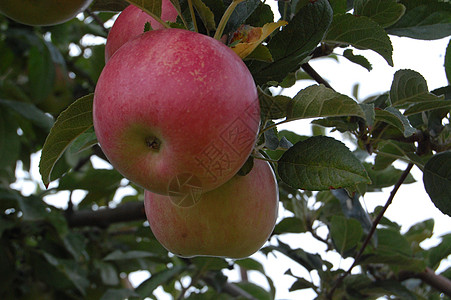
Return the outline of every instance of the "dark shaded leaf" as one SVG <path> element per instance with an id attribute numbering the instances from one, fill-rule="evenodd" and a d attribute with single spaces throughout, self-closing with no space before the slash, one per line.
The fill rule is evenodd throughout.
<path id="1" fill-rule="evenodd" d="M 52 117 L 46 114 L 34 105 L 30 103 L 25 103 L 23 102 L 0 99 L 0 106 L 8 107 L 23 117 L 29 120 L 38 126 L 46 130 L 50 130 L 52 126 L 54 121 Z"/>
<path id="2" fill-rule="evenodd" d="M 428 161 L 424 167 L 423 180 L 425 189 L 435 206 L 443 213 L 451 216 L 451 151 L 445 151 L 435 155 Z"/>
<path id="3" fill-rule="evenodd" d="M 249 63 L 250 70 L 258 84 L 264 84 L 269 81 L 281 82 L 286 77 L 288 73 L 293 72 L 299 69 L 300 65 L 310 54 L 321 41 L 332 20 L 332 10 L 327 0 L 319 0 L 305 6 L 297 12 L 293 19 L 281 31 L 274 35 L 267 45 L 272 55 L 274 62 L 268 63 L 253 61 Z"/>
<path id="4" fill-rule="evenodd" d="M 185 266 L 181 265 L 177 265 L 172 267 L 151 275 L 151 277 L 143 282 L 136 288 L 136 292 L 142 297 L 147 297 L 152 294 L 153 291 L 159 286 L 167 282 L 173 278 L 181 274 L 185 270 Z"/>
<path id="5" fill-rule="evenodd" d="M 362 17 L 357 17 L 350 14 L 344 14 L 340 15 L 335 15 L 333 21 L 325 38 L 326 41 L 332 43 L 338 43 L 346 45 L 351 45 L 359 49 L 369 49 L 374 51 L 381 55 L 387 62 L 391 66 L 393 66 L 393 62 L 392 58 L 393 50 L 391 42 L 387 34 L 381 26 L 374 21 L 367 17 L 361 16 Z"/>
<path id="6" fill-rule="evenodd" d="M 400 3 L 406 6 L 406 11 L 403 17 L 396 23 L 392 26 L 386 29 L 389 34 L 419 39 L 429 40 L 438 39 L 451 35 L 451 4 L 447 2 L 436 0 L 401 0 Z"/>
<path id="7" fill-rule="evenodd" d="M 300 219 L 296 217 L 286 217 L 283 219 L 278 223 L 276 225 L 274 229 L 273 234 L 280 235 L 278 234 L 291 233 L 298 233 L 307 232 L 306 227 L 303 221 Z"/>
<path id="8" fill-rule="evenodd" d="M 371 64 L 364 56 L 360 55 L 354 55 L 352 49 L 347 49 L 343 52 L 343 56 L 348 59 L 348 60 L 361 66 L 370 71 L 372 70 L 372 66 Z"/>
<path id="9" fill-rule="evenodd" d="M 398 70 L 394 75 L 390 91 L 390 100 L 393 106 L 397 107 L 402 106 L 406 104 L 437 100 L 441 98 L 429 92 L 428 87 L 426 81 L 422 75 L 417 72 L 412 70 L 405 69 L 403 70 Z"/>
<path id="10" fill-rule="evenodd" d="M 2 108 L 0 111 L 0 168 L 3 168 L 12 164 L 14 164 L 18 157 L 20 152 L 20 140 L 17 134 L 18 125 L 15 119 L 9 112 Z"/>
<path id="11" fill-rule="evenodd" d="M 287 111 L 287 107 L 292 98 L 283 95 L 279 95 L 273 96 L 266 93 L 258 86 L 258 94 L 261 110 L 261 117 L 263 120 L 270 119 L 278 119 L 286 117 Z"/>
<path id="12" fill-rule="evenodd" d="M 416 129 L 412 127 L 407 117 L 403 115 L 400 111 L 395 108 L 391 107 L 387 107 L 386 109 L 382 110 L 375 110 L 375 117 L 376 121 L 381 121 L 389 124 L 397 128 L 403 133 L 404 137 L 408 137 L 416 133 Z"/>
<path id="13" fill-rule="evenodd" d="M 332 217 L 330 228 L 330 234 L 335 246 L 337 251 L 343 256 L 345 256 L 345 253 L 355 248 L 360 241 L 363 234 L 363 230 L 360 222 L 352 218 L 348 219 L 343 216 L 336 215 Z"/>
<path id="14" fill-rule="evenodd" d="M 127 1 L 123 0 L 95 0 L 91 6 L 90 5 L 90 9 L 93 11 L 113 11 L 118 12 L 116 11 L 121 11 L 126 8 L 129 4 Z"/>
<path id="15" fill-rule="evenodd" d="M 395 23 L 402 17 L 405 12 L 405 6 L 399 3 L 395 0 L 354 0 L 354 14 L 358 16 L 366 16 L 377 22 L 381 26 L 385 28 Z"/>
<path id="16" fill-rule="evenodd" d="M 428 258 L 428 266 L 435 270 L 440 264 L 442 260 L 446 259 L 450 254 L 451 256 L 451 234 L 446 234 L 442 236 L 441 237 L 441 241 L 438 245 L 433 247 L 428 250 L 429 253 Z"/>

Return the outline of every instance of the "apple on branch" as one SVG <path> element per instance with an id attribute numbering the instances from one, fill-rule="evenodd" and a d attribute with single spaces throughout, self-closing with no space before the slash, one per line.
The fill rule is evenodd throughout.
<path id="1" fill-rule="evenodd" d="M 2 0 L 0 3 L 0 13 L 16 21 L 24 24 L 36 26 L 37 25 L 41 25 L 45 26 L 63 23 L 75 17 L 79 13 L 85 10 L 90 5 L 93 0 L 42 0 L 38 1 L 22 0 Z"/>
<path id="2" fill-rule="evenodd" d="M 155 19 L 139 8 L 133 5 L 130 5 L 122 11 L 110 29 L 105 47 L 105 61 L 108 61 L 111 56 L 124 44 L 129 40 L 144 32 L 145 24 L 149 22 L 153 30 L 164 29 L 163 25 L 156 21 Z M 176 10 L 169 0 L 162 0 L 161 19 L 164 21 L 168 21 L 175 22 L 178 14 Z"/>
<path id="3" fill-rule="evenodd" d="M 241 59 L 231 49 L 211 37 L 182 29 L 164 29 L 146 32 L 126 43 L 108 61 L 99 78 L 95 91 L 93 110 L 94 127 L 100 145 L 113 166 L 128 179 L 153 192 L 162 194 L 190 192 L 192 187 L 206 192 L 218 187 L 234 176 L 248 158 L 255 144 L 260 121 L 260 110 L 257 92 L 253 77 Z"/>
<path id="4" fill-rule="evenodd" d="M 254 166 L 249 174 L 242 176 L 237 175 L 220 187 L 204 194 L 198 199 L 180 199 L 176 197 L 160 195 L 145 190 L 144 204 L 147 217 L 152 231 L 156 238 L 166 249 L 175 254 L 183 257 L 202 256 L 214 256 L 236 258 L 243 258 L 251 255 L 260 249 L 267 240 L 274 228 L 278 211 L 278 189 L 276 180 L 272 169 L 268 162 L 258 159 L 254 159 Z M 182 205 L 187 202 L 192 205 Z"/>

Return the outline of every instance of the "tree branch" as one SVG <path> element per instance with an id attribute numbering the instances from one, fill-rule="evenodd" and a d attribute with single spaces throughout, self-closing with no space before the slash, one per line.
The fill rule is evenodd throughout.
<path id="1" fill-rule="evenodd" d="M 81 210 L 77 211 L 73 210 L 66 211 L 66 217 L 69 227 L 74 227 L 93 226 L 105 228 L 114 223 L 146 220 L 146 217 L 143 202 L 127 202 L 129 203 L 122 204 L 115 208 L 102 208 L 98 210 Z"/>
<path id="2" fill-rule="evenodd" d="M 238 286 L 230 283 L 226 281 L 221 286 L 221 291 L 230 295 L 234 297 L 239 297 L 250 300 L 257 300 L 257 299 L 247 292 Z M 209 285 L 217 289 L 218 285 L 217 281 L 215 280 L 214 275 L 210 274 L 205 274 L 207 275 L 202 276 L 202 280 L 206 282 Z"/>
<path id="3" fill-rule="evenodd" d="M 404 271 L 400 272 L 399 277 L 400 280 L 404 280 L 412 278 L 416 278 L 422 280 L 423 282 L 428 284 L 437 290 L 443 293 L 449 297 L 451 297 L 451 280 L 443 276 L 436 274 L 431 268 L 427 267 L 423 272 L 416 272 Z"/>
<path id="4" fill-rule="evenodd" d="M 317 83 L 322 84 L 331 89 L 334 90 L 330 84 L 320 75 L 313 69 L 309 63 L 305 63 L 301 65 L 301 66 L 308 75 L 314 79 Z"/>
<path id="5" fill-rule="evenodd" d="M 399 188 L 403 183 L 407 177 L 411 170 L 414 165 L 413 163 L 409 163 L 407 167 L 402 174 L 391 192 L 389 197 L 386 202 L 383 208 L 377 216 L 375 220 L 373 221 L 372 226 L 360 250 L 355 257 L 354 261 L 350 268 L 341 276 L 336 280 L 335 284 L 328 294 L 328 299 L 332 299 L 332 297 L 336 289 L 343 281 L 345 277 L 349 275 L 354 267 L 358 264 L 363 253 L 366 248 L 369 244 L 375 232 L 378 225 L 386 211 L 392 202 Z"/>

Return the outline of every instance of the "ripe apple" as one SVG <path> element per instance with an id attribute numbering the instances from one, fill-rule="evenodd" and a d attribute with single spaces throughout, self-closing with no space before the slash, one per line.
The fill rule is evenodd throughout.
<path id="1" fill-rule="evenodd" d="M 129 40 L 144 32 L 145 23 L 149 22 L 153 30 L 163 29 L 164 27 L 152 17 L 134 5 L 130 5 L 122 11 L 111 28 L 107 38 L 107 41 L 105 47 L 105 61 L 108 61 L 111 56 L 125 43 Z M 161 20 L 175 22 L 178 14 L 176 10 L 169 0 L 162 0 Z"/>
<path id="2" fill-rule="evenodd" d="M 18 22 L 29 25 L 53 25 L 65 22 L 75 17 L 76 15 L 84 10 L 91 4 L 92 0 L 42 0 L 38 1 L 34 0 L 2 0 L 0 3 L 0 13 Z"/>
<path id="3" fill-rule="evenodd" d="M 256 159 L 253 168 L 250 173 L 245 176 L 237 175 L 223 185 L 214 190 L 203 194 L 195 204 L 187 207 L 179 206 L 177 198 L 156 194 L 145 190 L 145 198 L 144 202 L 146 214 L 152 231 L 159 242 L 169 251 L 180 256 L 189 257 L 201 255 L 206 256 L 215 256 L 235 258 L 243 258 L 253 254 L 265 243 L 274 228 L 278 210 L 278 192 L 277 183 L 273 172 L 268 162 Z"/>
<path id="4" fill-rule="evenodd" d="M 128 179 L 153 192 L 162 194 L 177 193 L 189 193 L 193 190 L 209 191 L 223 184 L 235 175 L 244 163 L 254 147 L 260 120 L 259 103 L 255 83 L 245 64 L 232 50 L 217 40 L 202 34 L 180 29 L 166 29 L 146 32 L 123 45 L 106 64 L 99 78 L 95 91 L 93 110 L 94 128 L 100 145 L 113 166 Z"/>

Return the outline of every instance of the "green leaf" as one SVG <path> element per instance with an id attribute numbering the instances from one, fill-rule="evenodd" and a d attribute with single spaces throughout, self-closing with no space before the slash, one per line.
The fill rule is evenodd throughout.
<path id="1" fill-rule="evenodd" d="M 244 23 L 250 25 L 254 27 L 262 27 L 266 24 L 269 23 L 274 22 L 274 15 L 270 5 L 260 2 L 259 6 L 253 12 Z"/>
<path id="2" fill-rule="evenodd" d="M 409 121 L 406 116 L 403 115 L 400 111 L 392 107 L 388 107 L 384 110 L 375 110 L 375 117 L 376 121 L 381 121 L 389 124 L 395 127 L 401 131 L 406 138 L 412 135 L 416 132 L 416 129 L 411 126 Z"/>
<path id="3" fill-rule="evenodd" d="M 415 243 L 418 245 L 425 240 L 432 237 L 434 226 L 434 219 L 427 219 L 427 220 L 419 222 L 411 226 L 408 230 L 404 235 L 407 239 L 412 245 Z"/>
<path id="4" fill-rule="evenodd" d="M 65 259 L 62 259 L 55 257 L 49 253 L 45 252 L 43 255 L 48 263 L 58 268 L 74 285 L 84 296 L 86 294 L 86 290 L 89 286 L 89 282 L 87 279 L 87 275 L 83 269 L 74 261 Z"/>
<path id="5" fill-rule="evenodd" d="M 386 168 L 382 170 L 377 170 L 373 169 L 373 165 L 369 163 L 364 163 L 365 168 L 370 178 L 372 183 L 367 187 L 371 189 L 370 191 L 379 190 L 383 188 L 393 186 L 398 181 L 400 177 L 403 172 L 403 170 L 396 169 L 395 167 L 391 165 Z M 410 173 L 405 180 L 404 184 L 414 183 L 416 181 Z"/>
<path id="6" fill-rule="evenodd" d="M 267 246 L 261 250 L 265 253 L 275 250 L 278 251 L 298 263 L 304 267 L 309 271 L 316 270 L 321 270 L 324 263 L 320 255 L 307 252 L 300 248 L 296 249 L 292 249 L 289 245 L 282 242 L 278 239 L 278 246 L 273 245 Z"/>
<path id="7" fill-rule="evenodd" d="M 370 71 L 372 70 L 372 66 L 371 64 L 364 56 L 360 55 L 354 55 L 352 49 L 347 49 L 343 52 L 343 56 L 348 59 L 348 60 L 361 66 Z"/>
<path id="8" fill-rule="evenodd" d="M 173 278 L 180 275 L 184 270 L 186 266 L 180 265 L 173 266 L 175 267 L 165 269 L 157 273 L 152 274 L 150 278 L 141 283 L 136 289 L 136 291 L 142 298 L 147 297 L 152 294 L 153 291 L 159 286 L 167 282 Z"/>
<path id="9" fill-rule="evenodd" d="M 254 270 L 259 272 L 263 274 L 265 274 L 265 271 L 263 265 L 258 261 L 254 259 L 250 258 L 247 258 L 243 259 L 237 260 L 236 259 L 235 264 L 240 266 L 246 269 L 247 270 Z"/>
<path id="10" fill-rule="evenodd" d="M 325 38 L 326 42 L 343 44 L 347 45 L 348 44 L 360 49 L 370 49 L 381 55 L 387 62 L 391 66 L 393 66 L 393 62 L 392 58 L 393 48 L 390 40 L 387 34 L 381 26 L 374 21 L 367 17 L 361 16 L 362 17 L 357 17 L 350 14 L 344 14 L 340 15 L 334 15 L 333 21 Z"/>
<path id="11" fill-rule="evenodd" d="M 384 28 L 394 24 L 402 17 L 406 10 L 405 6 L 399 3 L 395 0 L 354 0 L 354 15 L 359 16 L 366 16 L 377 22 L 381 26 Z"/>
<path id="12" fill-rule="evenodd" d="M 317 119 L 312 121 L 311 123 L 315 125 L 318 125 L 324 127 L 333 127 L 340 132 L 353 131 L 357 130 L 358 126 L 357 122 L 356 121 L 352 121 L 345 117 L 327 117 L 329 118 Z"/>
<path id="13" fill-rule="evenodd" d="M 268 291 L 261 287 L 251 282 L 247 281 L 236 282 L 235 284 L 242 289 L 257 299 L 266 300 L 272 300 L 271 294 Z"/>
<path id="14" fill-rule="evenodd" d="M 62 177 L 59 183 L 58 190 L 74 190 L 78 189 L 92 191 L 116 190 L 119 186 L 120 182 L 124 177 L 114 169 L 90 169 L 85 172 L 81 173 L 69 173 Z"/>
<path id="15" fill-rule="evenodd" d="M 394 74 L 394 78 L 390 90 L 390 100 L 393 106 L 397 107 L 402 106 L 406 104 L 422 102 L 427 101 L 433 101 L 441 98 L 429 92 L 428 88 L 427 83 L 423 76 L 417 72 L 412 70 L 405 69 L 403 70 L 399 70 Z"/>
<path id="16" fill-rule="evenodd" d="M 451 100 L 443 100 L 443 98 L 439 97 L 438 96 L 436 100 L 429 101 L 425 101 L 418 103 L 416 103 L 411 105 L 404 111 L 404 115 L 408 116 L 422 112 L 434 110 L 438 109 L 442 109 L 451 108 Z"/>
<path id="17" fill-rule="evenodd" d="M 152 253 L 145 251 L 133 250 L 126 252 L 124 252 L 120 250 L 116 250 L 104 257 L 103 260 L 108 261 L 125 260 L 142 258 L 153 257 L 156 255 Z"/>
<path id="18" fill-rule="evenodd" d="M 305 6 L 298 11 L 291 21 L 272 37 L 267 46 L 271 53 L 274 61 L 272 63 L 268 63 L 257 61 L 251 61 L 248 65 L 257 83 L 264 84 L 270 81 L 274 81 L 281 82 L 291 72 L 295 72 L 321 41 L 332 20 L 333 12 L 327 0 L 318 0 Z"/>
<path id="19" fill-rule="evenodd" d="M 216 26 L 215 22 L 214 15 L 207 5 L 206 7 L 206 5 L 200 0 L 193 0 L 193 5 L 195 8 L 199 16 L 208 32 L 216 30 Z"/>
<path id="20" fill-rule="evenodd" d="M 45 113 L 39 109 L 34 105 L 30 103 L 25 103 L 23 102 L 0 99 L 0 105 L 10 108 L 23 117 L 29 120 L 38 126 L 43 128 L 46 130 L 50 130 L 54 122 L 53 118 Z"/>
<path id="21" fill-rule="evenodd" d="M 124 10 L 129 4 L 127 1 L 123 0 L 95 0 L 91 6 L 90 5 L 90 9 L 93 11 L 111 11 L 118 12 Z"/>
<path id="22" fill-rule="evenodd" d="M 396 23 L 387 29 L 388 34 L 418 39 L 430 40 L 439 39 L 451 35 L 451 3 L 438 0 L 401 0 L 400 3 L 405 5 L 407 9 L 403 17 Z"/>
<path id="23" fill-rule="evenodd" d="M 11 165 L 15 163 L 19 155 L 21 146 L 19 137 L 17 134 L 18 125 L 15 119 L 7 110 L 1 109 L 0 112 L 0 169 Z"/>
<path id="24" fill-rule="evenodd" d="M 416 295 L 412 292 L 401 282 L 397 280 L 379 280 L 375 282 L 373 280 L 372 283 L 368 290 L 370 292 L 372 287 L 376 289 L 376 291 L 380 291 L 381 289 L 384 291 L 383 294 L 386 295 L 387 293 L 398 297 L 398 299 L 409 300 L 416 300 L 418 299 Z"/>
<path id="25" fill-rule="evenodd" d="M 407 157 L 408 152 L 412 154 L 417 150 L 413 144 L 399 142 L 392 140 L 387 140 L 385 141 L 381 141 L 378 146 L 378 150 L 374 165 L 374 170 L 382 170 L 390 166 L 396 159 Z"/>
<path id="26" fill-rule="evenodd" d="M 273 96 L 266 93 L 258 86 L 258 95 L 260 104 L 261 112 L 260 112 L 262 120 L 273 119 L 280 119 L 286 117 L 287 111 L 287 107 L 292 98 L 282 95 Z"/>
<path id="27" fill-rule="evenodd" d="M 291 102 L 288 103 L 287 121 L 288 120 L 323 117 L 354 116 L 365 118 L 365 115 L 358 103 L 347 96 L 336 92 L 328 88 L 321 84 L 322 85 L 314 85 L 306 88 L 298 92 Z"/>
<path id="28" fill-rule="evenodd" d="M 75 139 L 71 145 L 69 151 L 70 149 L 69 153 L 73 154 L 82 152 L 83 151 L 96 144 L 97 144 L 97 138 L 94 129 L 94 127 L 91 127 L 91 128 L 82 133 L 79 137 Z"/>
<path id="29" fill-rule="evenodd" d="M 27 221 L 31 221 L 42 220 L 46 218 L 48 214 L 46 210 L 46 205 L 45 207 L 44 202 L 40 199 L 34 196 L 29 196 L 31 197 L 18 197 L 18 200 L 19 206 L 23 214 L 23 219 Z"/>
<path id="30" fill-rule="evenodd" d="M 435 206 L 443 213 L 451 216 L 451 151 L 445 151 L 435 155 L 428 161 L 424 167 L 423 180 L 425 189 Z"/>
<path id="31" fill-rule="evenodd" d="M 134 291 L 130 289 L 123 288 L 121 289 L 109 289 L 104 293 L 100 299 L 101 300 L 116 300 L 131 299 L 131 297 L 139 297 L 139 294 L 138 294 Z"/>
<path id="32" fill-rule="evenodd" d="M 119 280 L 118 273 L 115 268 L 113 264 L 100 261 L 97 260 L 93 262 L 95 266 L 100 272 L 100 276 L 104 284 L 112 286 L 119 284 Z"/>
<path id="33" fill-rule="evenodd" d="M 156 19 L 161 17 L 162 4 L 162 0 L 125 0 L 128 2 L 140 8 L 151 16 L 155 18 Z"/>
<path id="34" fill-rule="evenodd" d="M 410 245 L 408 241 L 398 230 L 392 229 L 377 229 L 378 238 L 377 253 L 389 256 L 397 254 L 404 256 L 410 257 L 412 255 L 412 251 Z"/>
<path id="35" fill-rule="evenodd" d="M 445 65 L 446 78 L 447 76 L 448 83 L 451 83 L 451 38 L 446 49 L 444 67 Z"/>
<path id="36" fill-rule="evenodd" d="M 447 259 L 448 256 L 451 255 L 451 234 L 447 234 L 442 236 L 441 237 L 441 241 L 438 245 L 433 247 L 428 250 L 429 253 L 428 258 L 428 266 L 429 266 L 435 270 L 440 264 L 442 260 Z"/>
<path id="37" fill-rule="evenodd" d="M 266 62 L 273 62 L 273 59 L 271 54 L 268 48 L 265 46 L 261 44 L 260 44 L 247 56 L 246 56 L 244 60 L 256 60 Z"/>
<path id="38" fill-rule="evenodd" d="M 289 185 L 295 188 L 310 190 L 324 190 L 350 186 L 354 186 L 359 183 L 369 183 L 370 180 L 362 164 L 343 143 L 329 137 L 317 136 L 297 143 L 283 154 L 278 163 L 278 173 L 282 180 Z"/>
<path id="39" fill-rule="evenodd" d="M 29 73 L 28 77 L 29 81 L 30 92 L 33 96 L 35 104 L 42 101 L 49 95 L 53 88 L 55 77 L 55 69 L 49 50 L 44 44 L 40 47 L 36 46 L 32 47 L 29 51 L 28 67 Z"/>
<path id="40" fill-rule="evenodd" d="M 359 105 L 363 112 L 364 112 L 366 123 L 368 126 L 372 126 L 374 125 L 375 117 L 375 108 L 374 103 L 366 104 L 368 103 L 359 103 Z"/>
<path id="41" fill-rule="evenodd" d="M 65 110 L 59 116 L 51 130 L 44 144 L 39 165 L 39 170 L 45 185 L 48 186 L 53 168 L 58 160 L 75 139 L 93 126 L 92 112 L 93 100 L 93 94 L 91 94 L 78 99 Z"/>
<path id="42" fill-rule="evenodd" d="M 239 26 L 245 23 L 245 21 L 257 8 L 261 2 L 260 0 L 247 0 L 238 4 L 229 19 L 225 28 L 224 33 L 225 34 L 233 32 L 238 29 Z M 228 6 L 233 0 L 225 0 L 224 3 Z"/>
<path id="43" fill-rule="evenodd" d="M 342 255 L 356 247 L 360 240 L 363 234 L 363 230 L 361 225 L 359 221 L 355 219 L 351 218 L 348 219 L 343 216 L 336 215 L 332 217 L 330 228 L 330 234 L 336 248 L 338 252 Z"/>
<path id="44" fill-rule="evenodd" d="M 273 234 L 280 235 L 278 234 L 291 233 L 299 233 L 306 232 L 307 230 L 305 225 L 303 221 L 300 219 L 296 217 L 286 217 L 283 219 L 278 223 L 276 225 L 274 229 Z"/>

